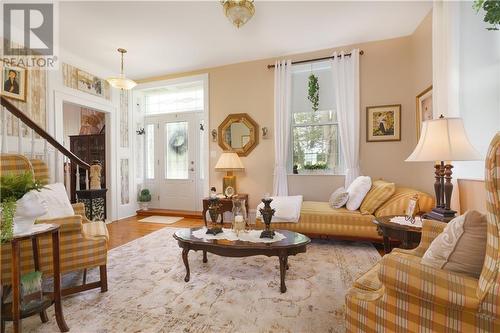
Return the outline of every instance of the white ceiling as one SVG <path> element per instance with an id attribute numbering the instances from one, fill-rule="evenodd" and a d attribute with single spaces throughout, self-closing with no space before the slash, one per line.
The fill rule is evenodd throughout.
<path id="1" fill-rule="evenodd" d="M 233 26 L 224 15 L 219 1 L 191 2 L 60 2 L 60 35 L 62 48 L 88 61 L 119 72 L 119 56 L 116 50 L 119 46 L 128 49 L 125 61 L 126 75 L 134 79 L 139 79 L 171 73 L 198 69 L 239 62 L 323 49 L 355 43 L 392 38 L 411 34 L 433 6 L 428 1 L 382 2 L 375 1 L 361 2 L 303 2 L 291 1 L 272 2 L 256 1 L 256 15 L 246 25 L 239 29 Z"/>

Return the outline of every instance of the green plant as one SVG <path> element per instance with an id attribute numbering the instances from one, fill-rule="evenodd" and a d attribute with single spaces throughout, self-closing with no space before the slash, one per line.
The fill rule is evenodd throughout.
<path id="1" fill-rule="evenodd" d="M 139 198 L 138 197 L 139 202 L 150 202 L 151 200 L 151 195 L 149 189 L 144 189 L 140 191 Z"/>
<path id="2" fill-rule="evenodd" d="M 35 181 L 31 172 L 26 172 L 18 175 L 10 174 L 2 175 L 0 178 L 0 188 L 1 210 L 2 208 L 1 217 L 2 217 L 0 229 L 0 242 L 3 243 L 11 240 L 13 235 L 13 220 L 16 209 L 16 201 L 22 198 L 27 193 L 32 190 L 40 191 L 43 187 L 36 179 Z"/>
<path id="3" fill-rule="evenodd" d="M 478 13 L 482 9 L 486 12 L 483 21 L 491 25 L 487 30 L 499 30 L 498 25 L 500 25 L 500 1 L 496 0 L 474 0 L 473 7 Z"/>
<path id="4" fill-rule="evenodd" d="M 324 163 L 317 163 L 315 164 L 305 164 L 303 167 L 303 169 L 308 170 L 323 170 L 328 169 L 328 166 Z"/>
<path id="5" fill-rule="evenodd" d="M 317 111 L 319 107 L 319 88 L 318 77 L 313 74 L 312 73 L 309 77 L 308 88 L 308 99 L 312 104 L 312 109 L 313 111 Z"/>

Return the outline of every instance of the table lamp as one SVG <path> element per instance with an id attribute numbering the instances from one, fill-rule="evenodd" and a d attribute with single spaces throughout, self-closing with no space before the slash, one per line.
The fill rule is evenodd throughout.
<path id="1" fill-rule="evenodd" d="M 234 171 L 243 171 L 244 167 L 237 153 L 231 152 L 223 152 L 215 166 L 215 171 L 225 171 L 228 173 L 223 178 L 223 192 L 227 197 L 231 197 L 232 195 L 236 194 L 236 178 L 233 174 Z"/>
<path id="2" fill-rule="evenodd" d="M 450 205 L 453 186 L 451 182 L 452 176 L 452 168 L 451 161 L 463 161 L 482 160 L 481 156 L 469 141 L 461 118 L 445 118 L 442 116 L 438 119 L 424 121 L 420 138 L 415 149 L 405 161 L 418 162 L 435 162 L 435 180 L 434 187 L 436 198 L 436 207 L 430 212 L 423 217 L 437 220 L 447 222 L 455 217 L 456 211 L 450 210 Z"/>

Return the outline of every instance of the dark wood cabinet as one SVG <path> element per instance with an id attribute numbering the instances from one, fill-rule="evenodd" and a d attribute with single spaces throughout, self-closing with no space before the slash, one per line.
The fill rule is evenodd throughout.
<path id="1" fill-rule="evenodd" d="M 105 149 L 105 134 L 96 134 L 94 135 L 76 135 L 70 136 L 70 150 L 84 161 L 90 164 L 94 161 L 99 161 L 102 167 L 101 178 L 101 188 L 106 189 L 106 167 L 105 158 L 106 154 Z M 70 175 L 71 191 L 71 200 L 74 204 L 76 201 L 76 164 L 71 163 Z M 86 171 L 80 168 L 80 174 L 79 181 L 81 190 L 87 189 L 86 184 Z"/>

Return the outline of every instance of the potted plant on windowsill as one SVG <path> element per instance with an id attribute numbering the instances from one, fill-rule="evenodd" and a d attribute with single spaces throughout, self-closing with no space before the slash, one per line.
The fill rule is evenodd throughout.
<path id="1" fill-rule="evenodd" d="M 151 195 L 149 189 L 142 189 L 140 193 L 138 198 L 139 206 L 141 210 L 148 210 L 151 200 Z"/>
<path id="2" fill-rule="evenodd" d="M 29 231 L 37 218 L 46 214 L 46 209 L 39 201 L 37 196 L 33 191 L 40 191 L 43 186 L 37 181 L 33 179 L 33 175 L 29 172 L 17 175 L 9 174 L 5 174 L 0 177 L 1 218 L 1 232 L 0 239 L 2 243 L 10 241 L 15 233 L 21 233 Z"/>
<path id="3" fill-rule="evenodd" d="M 323 163 L 317 163 L 313 164 L 306 164 L 302 167 L 303 171 L 301 171 L 305 174 L 320 174 L 325 172 L 329 169 L 328 168 L 327 164 Z"/>

